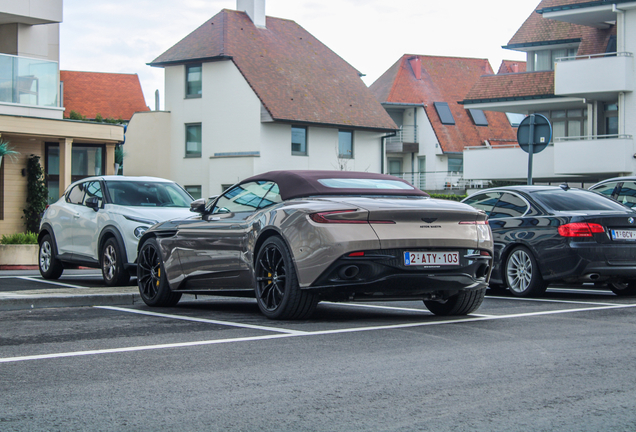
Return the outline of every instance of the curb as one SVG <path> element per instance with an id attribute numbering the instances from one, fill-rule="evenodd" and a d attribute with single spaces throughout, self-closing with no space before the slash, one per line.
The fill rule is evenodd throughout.
<path id="1" fill-rule="evenodd" d="M 0 311 L 21 310 L 28 309 L 72 307 L 101 306 L 111 306 L 134 305 L 142 302 L 139 294 L 129 293 L 119 293 L 115 294 L 100 294 L 78 295 L 32 295 L 18 296 L 10 298 L 4 298 L 0 299 Z"/>

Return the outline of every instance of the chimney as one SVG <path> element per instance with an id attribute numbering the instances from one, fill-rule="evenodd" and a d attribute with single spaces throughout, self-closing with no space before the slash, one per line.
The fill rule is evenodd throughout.
<path id="1" fill-rule="evenodd" d="M 414 75 L 417 80 L 421 80 L 421 60 L 419 56 L 415 57 L 413 57 L 409 58 L 409 62 L 413 71 Z"/>
<path id="2" fill-rule="evenodd" d="M 517 63 L 513 63 L 515 64 L 512 64 L 511 68 L 513 73 L 518 73 L 519 71 L 519 65 Z"/>
<path id="3" fill-rule="evenodd" d="M 266 28 L 265 0 L 237 0 L 237 10 L 242 12 L 246 12 L 247 14 L 256 26 L 262 28 Z"/>

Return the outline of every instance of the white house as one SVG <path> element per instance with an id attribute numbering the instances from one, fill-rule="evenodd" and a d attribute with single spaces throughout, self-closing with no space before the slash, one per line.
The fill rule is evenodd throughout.
<path id="1" fill-rule="evenodd" d="M 527 53 L 527 72 L 482 77 L 463 101 L 464 107 L 493 111 L 508 111 L 524 114 L 539 113 L 549 118 L 553 126 L 553 142 L 542 152 L 534 156 L 533 178 L 538 181 L 562 181 L 593 182 L 607 177 L 636 174 L 636 110 L 634 53 L 636 49 L 636 1 L 543 0 L 505 47 Z M 527 176 L 527 156 L 519 147 L 497 148 L 478 146 L 464 150 L 465 178 L 477 179 L 524 180 Z"/>
<path id="2" fill-rule="evenodd" d="M 382 138 L 397 127 L 362 81 L 359 72 L 293 21 L 265 16 L 265 0 L 238 0 L 237 11 L 224 9 L 149 64 L 165 69 L 165 112 L 135 113 L 131 120 L 126 136 L 125 171 L 127 175 L 154 175 L 169 178 L 184 186 L 195 197 L 214 195 L 241 179 L 265 171 L 287 169 L 341 169 L 380 172 L 383 163 Z"/>
<path id="3" fill-rule="evenodd" d="M 403 56 L 376 81 L 369 88 L 399 127 L 397 135 L 386 139 L 387 169 L 388 173 L 402 177 L 426 191 L 458 191 L 462 193 L 468 188 L 480 187 L 488 184 L 481 181 L 465 181 L 463 173 L 463 151 L 466 146 L 486 145 L 492 147 L 511 144 L 515 141 L 516 133 L 505 114 L 496 112 L 484 112 L 478 109 L 467 109 L 459 103 L 482 75 L 494 73 L 487 59 L 413 55 Z"/>

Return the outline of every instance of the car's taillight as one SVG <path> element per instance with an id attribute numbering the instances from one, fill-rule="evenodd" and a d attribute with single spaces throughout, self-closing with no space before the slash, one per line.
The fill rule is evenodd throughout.
<path id="1" fill-rule="evenodd" d="M 358 252 L 353 252 L 348 254 L 347 256 L 350 257 L 361 257 L 365 256 L 365 252 L 364 251 L 360 251 Z"/>
<path id="2" fill-rule="evenodd" d="M 334 223 L 357 224 L 367 224 L 368 222 L 366 219 L 362 220 L 360 219 L 346 218 L 346 214 L 349 214 L 357 210 L 342 210 L 340 211 L 335 211 L 314 213 L 309 215 L 312 220 L 317 223 Z"/>
<path id="3" fill-rule="evenodd" d="M 594 223 L 586 223 L 580 222 L 578 223 L 571 223 L 559 226 L 558 229 L 559 234 L 564 237 L 591 237 L 595 233 L 604 233 L 605 231 L 602 225 Z"/>

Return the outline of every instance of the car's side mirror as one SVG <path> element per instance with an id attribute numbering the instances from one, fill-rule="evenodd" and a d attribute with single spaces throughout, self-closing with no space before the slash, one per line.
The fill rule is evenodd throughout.
<path id="1" fill-rule="evenodd" d="M 95 211 L 99 211 L 98 210 L 100 206 L 99 202 L 100 200 L 98 197 L 94 196 L 86 199 L 85 204 L 87 207 L 91 208 Z"/>
<path id="2" fill-rule="evenodd" d="M 193 212 L 202 214 L 205 213 L 206 205 L 206 201 L 205 197 L 200 199 L 194 200 L 190 205 L 190 211 Z"/>

